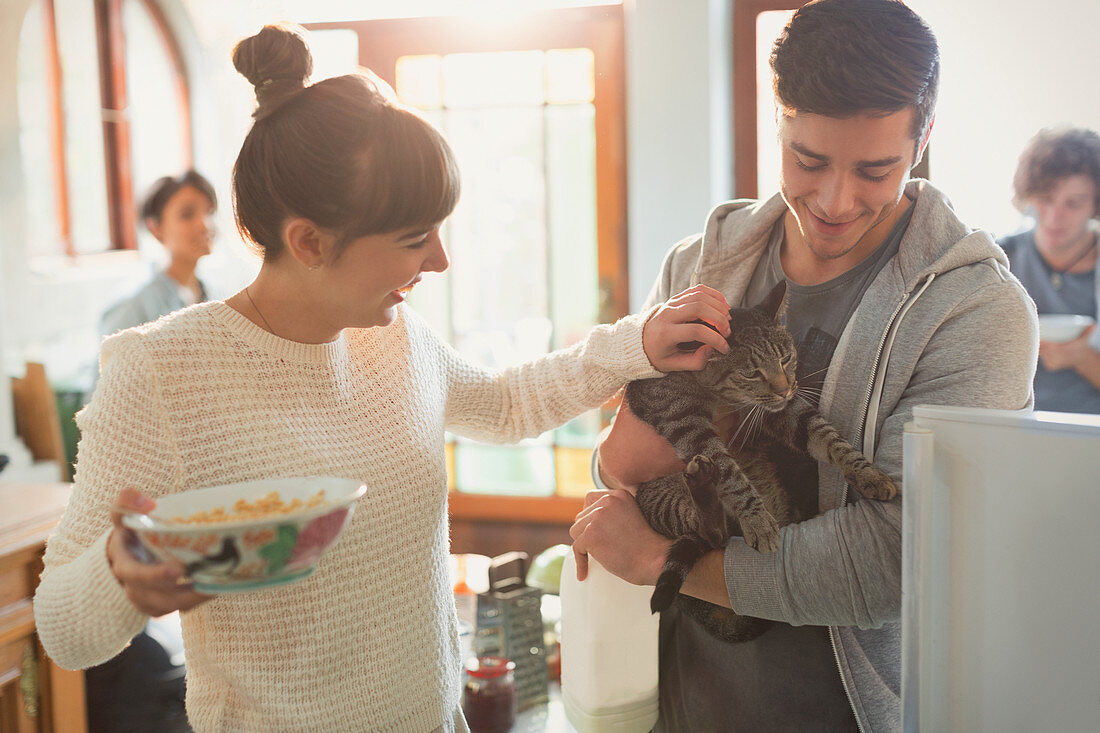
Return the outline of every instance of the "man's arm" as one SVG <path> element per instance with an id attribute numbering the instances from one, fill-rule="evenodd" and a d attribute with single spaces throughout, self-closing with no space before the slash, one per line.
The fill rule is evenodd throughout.
<path id="1" fill-rule="evenodd" d="M 598 478 L 601 490 L 590 492 L 586 499 L 586 508 L 578 517 L 573 534 L 579 574 L 586 565 L 585 553 L 590 553 L 616 575 L 640 585 L 655 585 L 671 542 L 648 527 L 632 497 L 637 485 L 647 480 L 684 470 L 684 464 L 677 457 L 671 445 L 650 426 L 635 416 L 624 401 L 611 427 L 600 436 L 594 456 L 594 478 Z M 699 560 L 685 579 L 681 592 L 729 608 L 730 604 L 724 573 L 724 551 L 711 551 Z"/>

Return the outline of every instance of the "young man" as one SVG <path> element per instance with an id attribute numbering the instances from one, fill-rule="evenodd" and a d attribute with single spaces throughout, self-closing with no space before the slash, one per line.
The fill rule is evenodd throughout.
<path id="1" fill-rule="evenodd" d="M 752 305 L 785 277 L 790 295 L 787 319 L 799 352 L 799 385 L 820 388 L 822 414 L 901 485 L 903 427 L 915 404 L 950 404 L 1009 409 L 1028 407 L 1038 347 L 1035 310 L 989 234 L 971 231 L 957 218 L 943 195 L 924 180 L 908 180 L 931 131 L 939 70 L 938 46 L 928 26 L 902 3 L 891 0 L 818 0 L 798 10 L 777 42 L 772 57 L 782 156 L 781 194 L 765 201 L 734 201 L 715 208 L 701 237 L 684 241 L 670 252 L 648 301 L 653 302 L 696 281 L 717 288 L 734 304 Z M 822 513 L 818 517 L 782 528 L 779 550 L 760 554 L 738 538 L 699 561 L 682 590 L 743 614 L 781 621 L 755 640 L 731 645 L 714 639 L 674 608 L 661 616 L 661 731 L 900 730 L 901 497 L 886 503 L 852 496 L 836 468 L 819 464 L 817 484 L 799 487 Z M 647 527 L 629 491 L 639 482 L 683 468 L 670 446 L 624 407 L 597 452 L 597 476 L 612 489 L 591 492 L 571 531 L 581 566 L 587 552 L 616 574 L 636 584 L 654 584 L 670 542 Z"/>

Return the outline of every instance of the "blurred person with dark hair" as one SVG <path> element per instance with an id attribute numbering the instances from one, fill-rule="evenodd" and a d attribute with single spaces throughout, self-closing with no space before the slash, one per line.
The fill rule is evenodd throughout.
<path id="1" fill-rule="evenodd" d="M 1018 209 L 1034 218 L 1034 227 L 999 240 L 1009 259 L 1011 268 L 1034 300 L 1039 314 L 1075 314 L 1098 318 L 1097 272 L 1100 205 L 1100 135 L 1090 129 L 1070 127 L 1045 128 L 1034 136 L 1021 154 L 1014 179 L 1014 202 Z M 1036 409 L 1076 413 L 1100 414 L 1100 331 L 1091 326 L 1069 342 L 1040 341 L 1038 366 L 1034 384 Z"/>
<path id="2" fill-rule="evenodd" d="M 164 247 L 168 256 L 168 264 L 137 292 L 111 305 L 101 317 L 100 334 L 106 336 L 121 330 L 152 321 L 189 305 L 207 300 L 207 290 L 195 273 L 200 259 L 210 253 L 215 230 L 212 218 L 218 205 L 215 190 L 209 181 L 193 169 L 178 177 L 162 177 L 152 185 L 141 207 L 140 217 L 147 229 Z"/>

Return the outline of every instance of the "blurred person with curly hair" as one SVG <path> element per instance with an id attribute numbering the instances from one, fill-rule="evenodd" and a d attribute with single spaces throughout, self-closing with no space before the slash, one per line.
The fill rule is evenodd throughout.
<path id="1" fill-rule="evenodd" d="M 1100 207 L 1100 135 L 1090 129 L 1071 127 L 1045 128 L 1035 135 L 1021 154 L 1014 180 L 1014 204 L 1023 212 L 1034 217 L 1034 227 L 1000 240 L 1009 258 L 1011 268 L 1034 299 L 1039 314 L 1077 314 L 1097 318 L 1097 259 Z M 1067 343 L 1041 340 L 1035 384 L 1035 408 L 1042 410 L 1100 414 L 1100 332 L 1091 327 Z"/>

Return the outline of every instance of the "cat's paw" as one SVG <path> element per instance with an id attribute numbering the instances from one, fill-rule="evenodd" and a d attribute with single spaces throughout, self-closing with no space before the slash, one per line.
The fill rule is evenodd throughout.
<path id="1" fill-rule="evenodd" d="M 772 515 L 765 510 L 763 510 L 748 517 L 744 516 L 738 518 L 744 540 L 752 547 L 760 552 L 772 552 L 778 549 L 779 543 L 779 527 Z"/>
<path id="2" fill-rule="evenodd" d="M 700 454 L 695 456 L 688 464 L 683 474 L 697 511 L 697 533 L 713 549 L 724 547 L 728 541 L 728 533 L 724 509 L 719 501 L 715 486 L 718 475 L 718 469 L 710 458 Z"/>
<path id="3" fill-rule="evenodd" d="M 883 500 L 889 500 L 895 497 L 897 493 L 897 488 L 891 477 L 874 465 L 868 464 L 857 473 L 851 480 L 853 487 L 862 495 L 868 498 Z"/>
<path id="4" fill-rule="evenodd" d="M 687 465 L 684 474 L 689 486 L 713 485 L 717 482 L 718 474 L 717 468 L 712 460 L 708 457 L 698 453 Z"/>

